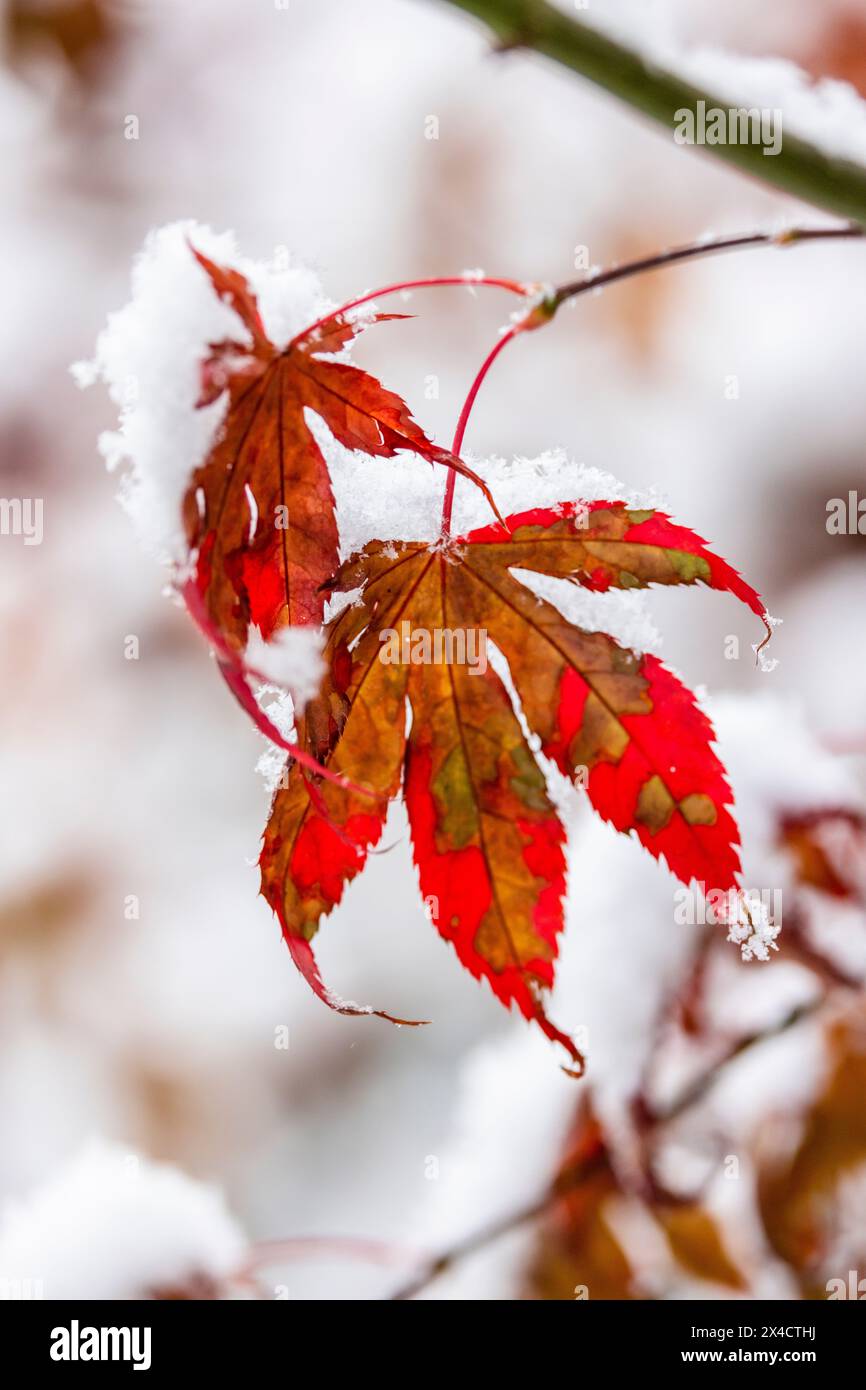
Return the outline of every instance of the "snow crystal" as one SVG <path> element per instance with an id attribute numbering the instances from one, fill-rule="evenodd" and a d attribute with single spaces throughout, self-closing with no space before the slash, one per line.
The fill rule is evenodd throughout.
<path id="1" fill-rule="evenodd" d="M 551 301 L 556 291 L 556 286 L 550 282 L 537 282 L 532 286 L 527 286 L 527 294 L 518 307 L 509 314 L 509 324 L 500 329 L 501 334 L 507 333 L 510 326 L 521 324 L 533 317 L 535 311 L 540 306 Z M 574 303 L 574 299 L 565 300 L 565 307 L 571 309 Z"/>
<path id="2" fill-rule="evenodd" d="M 779 827 L 784 818 L 826 810 L 862 811 L 864 799 L 855 777 L 845 762 L 832 754 L 807 727 L 802 710 L 797 702 L 767 693 L 749 697 L 720 695 L 707 701 L 707 709 L 716 730 L 717 747 L 727 769 L 734 794 L 735 814 L 741 833 L 744 884 L 753 885 L 751 891 L 719 916 L 729 928 L 728 939 L 739 944 L 744 959 L 766 961 L 775 947 L 780 923 L 769 920 L 769 901 L 779 896 L 782 901 L 794 887 L 794 869 L 780 842 Z"/>
<path id="3" fill-rule="evenodd" d="M 99 378 L 99 371 L 96 362 L 83 360 L 70 365 L 70 372 L 76 385 L 81 389 L 85 389 L 94 384 Z"/>
<path id="4" fill-rule="evenodd" d="M 266 794 L 270 800 L 282 781 L 287 759 L 286 753 L 272 744 L 256 760 L 255 771 L 262 777 Z"/>
<path id="5" fill-rule="evenodd" d="M 475 269 L 466 269 L 461 272 L 461 278 L 469 292 L 472 298 L 477 298 L 477 285 L 485 279 L 485 271 L 480 268 Z"/>
<path id="6" fill-rule="evenodd" d="M 438 537 L 447 470 L 409 453 L 384 460 L 361 458 L 336 443 L 324 423 L 309 415 L 311 429 L 327 455 L 331 471 L 344 559 L 371 541 L 396 537 L 412 541 L 435 541 Z M 659 504 L 656 494 L 624 487 L 613 475 L 575 460 L 562 448 L 551 449 L 534 458 L 520 456 L 479 458 L 467 453 L 464 460 L 486 481 L 503 515 L 531 508 L 576 501 L 623 500 L 632 507 L 650 509 Z M 494 521 L 488 502 L 473 482 L 459 477 L 454 497 L 453 534 L 459 534 Z"/>
<path id="7" fill-rule="evenodd" d="M 301 709 L 318 691 L 325 668 L 322 653 L 323 641 L 321 631 L 316 628 L 285 627 L 277 631 L 269 642 L 265 642 L 256 628 L 251 629 L 243 662 L 250 673 L 263 678 L 266 682 L 290 691 L 296 708 Z"/>
<path id="8" fill-rule="evenodd" d="M 764 961 L 770 960 L 770 950 L 779 950 L 776 940 L 782 925 L 771 921 L 768 907 L 758 895 L 746 892 L 742 897 L 737 918 L 729 924 L 727 940 L 739 944 L 743 961 L 759 960 Z"/>
<path id="9" fill-rule="evenodd" d="M 365 328 L 374 324 L 379 314 L 382 310 L 375 300 L 369 300 L 364 303 L 357 305 L 346 311 L 345 318 L 357 328 L 359 332 Z M 336 355 L 344 356 L 344 352 Z M 322 354 L 328 356 L 331 354 Z"/>
<path id="10" fill-rule="evenodd" d="M 775 670 L 779 663 L 775 657 L 769 655 L 765 644 L 766 638 L 764 642 L 753 644 L 752 649 L 756 655 L 759 668 L 762 673 L 768 674 Z M 784 620 L 774 617 L 765 611 L 764 619 L 772 631 L 781 624 Z"/>
<path id="11" fill-rule="evenodd" d="M 26 1284 L 41 1286 L 42 1296 L 52 1299 L 139 1299 L 158 1289 L 180 1289 L 198 1278 L 220 1283 L 239 1268 L 247 1243 L 217 1189 L 194 1180 L 169 1165 L 153 1163 L 120 1146 L 96 1140 L 84 1148 L 47 1183 L 28 1198 L 8 1206 L 0 1223 L 0 1292 Z"/>
<path id="12" fill-rule="evenodd" d="M 73 364 L 72 375 L 81 387 L 101 378 L 120 411 L 118 429 L 102 435 L 98 444 L 110 470 L 127 464 L 119 495 L 146 547 L 167 563 L 181 564 L 187 559 L 179 506 L 193 470 L 206 456 L 225 411 L 225 399 L 199 410 L 200 366 L 210 342 L 244 336 L 237 315 L 217 298 L 209 281 L 191 253 L 189 242 L 217 262 L 238 268 L 252 284 L 268 334 L 278 345 L 330 309 L 316 276 L 306 268 L 288 266 L 282 250 L 269 264 L 240 258 L 233 233 L 218 234 L 193 221 L 176 222 L 150 233 L 133 265 L 131 301 L 110 317 L 97 342 L 94 361 Z"/>
<path id="13" fill-rule="evenodd" d="M 290 740 L 294 732 L 295 722 L 295 706 L 291 695 L 275 687 L 264 687 L 258 693 L 259 702 L 268 717 L 284 739 Z M 269 741 L 265 750 L 260 755 L 256 763 L 255 771 L 262 776 L 267 794 L 271 796 L 281 782 L 286 764 L 286 751 Z"/>

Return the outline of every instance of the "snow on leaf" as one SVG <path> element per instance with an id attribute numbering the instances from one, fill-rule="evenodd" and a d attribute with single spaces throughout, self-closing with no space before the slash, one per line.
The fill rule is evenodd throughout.
<path id="1" fill-rule="evenodd" d="M 251 629 L 243 663 L 246 670 L 264 683 L 273 685 L 291 693 L 297 706 L 303 707 L 318 690 L 323 670 L 321 655 L 321 635 L 319 629 L 311 627 L 285 627 L 278 630 L 269 643 L 265 643 L 256 629 Z"/>
<path id="2" fill-rule="evenodd" d="M 210 405 L 227 391 L 228 409 L 222 428 L 206 460 L 192 473 L 182 507 L 187 543 L 196 556 L 195 584 L 210 622 L 232 650 L 243 650 L 250 625 L 258 626 L 266 642 L 279 626 L 319 623 L 323 612 L 322 586 L 338 564 L 338 537 L 331 483 L 326 462 L 306 419 L 308 409 L 323 420 L 340 445 L 373 457 L 391 457 L 399 450 L 408 450 L 460 472 L 487 490 L 470 468 L 429 440 L 400 398 L 358 367 L 329 357 L 342 351 L 366 324 L 333 315 L 278 349 L 267 337 L 253 292 L 241 272 L 220 266 L 193 248 L 218 297 L 235 311 L 248 336 L 246 341 L 227 339 L 212 344 L 202 367 L 199 406 Z M 370 322 L 403 316 L 377 314 Z"/>

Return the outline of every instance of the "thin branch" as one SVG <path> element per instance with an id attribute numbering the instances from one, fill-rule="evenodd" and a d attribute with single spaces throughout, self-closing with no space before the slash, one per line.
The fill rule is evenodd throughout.
<path id="1" fill-rule="evenodd" d="M 299 1236 L 280 1239 L 268 1239 L 257 1242 L 250 1247 L 240 1272 L 243 1277 L 263 1268 L 309 1257 L 320 1257 L 326 1259 L 355 1259 L 366 1262 L 384 1265 L 405 1264 L 408 1260 L 419 1258 L 419 1251 L 384 1240 L 350 1236 Z"/>
<path id="2" fill-rule="evenodd" d="M 456 428 L 451 453 L 459 457 L 465 433 L 474 403 L 483 381 L 499 354 L 507 344 L 521 329 L 521 324 L 515 324 L 503 334 L 485 359 L 474 380 L 464 403 Z M 441 527 L 441 536 L 446 539 L 450 532 L 457 473 L 452 469 L 448 476 L 444 498 Z"/>
<path id="3" fill-rule="evenodd" d="M 562 305 L 582 295 L 642 274 L 736 250 L 754 248 L 784 248 L 818 241 L 837 240 L 863 240 L 866 229 L 854 224 L 831 228 L 791 227 L 778 232 L 760 232 L 728 235 L 702 240 L 651 254 L 641 258 L 587 273 L 578 280 L 554 288 L 521 319 L 502 335 L 484 363 L 472 386 L 460 416 L 458 431 L 461 446 L 470 414 L 482 383 L 494 361 L 505 346 L 526 331 L 538 329 L 551 320 Z M 449 477 L 448 485 L 452 502 L 455 479 Z M 446 516 L 450 521 L 450 504 Z"/>
<path id="4" fill-rule="evenodd" d="M 761 232 L 723 236 L 691 243 L 595 272 L 590 271 L 581 279 L 558 288 L 549 302 L 551 314 L 563 303 L 579 295 L 646 272 L 735 250 L 760 247 L 784 248 L 816 241 L 862 239 L 866 233 L 863 227 L 855 224 L 847 224 L 840 227 L 825 228 L 805 227 L 793 227 L 777 232 Z"/>
<path id="5" fill-rule="evenodd" d="M 601 1152 L 562 1171 L 550 1189 L 540 1198 L 514 1212 L 509 1213 L 475 1232 L 431 1260 L 409 1281 L 392 1296 L 392 1301 L 409 1301 L 425 1290 L 429 1284 L 461 1260 L 544 1214 L 556 1202 L 579 1186 L 604 1164 L 604 1156 Z"/>
<path id="6" fill-rule="evenodd" d="M 498 49 L 527 48 L 563 64 L 664 126 L 672 136 L 682 110 L 698 111 L 698 102 L 727 110 L 739 104 L 700 90 L 673 73 L 649 63 L 640 53 L 541 0 L 450 0 L 451 4 L 483 21 L 495 33 Z M 849 160 L 832 157 L 806 140 L 785 132 L 778 154 L 765 158 L 761 144 L 732 142 L 701 148 L 765 183 L 832 213 L 859 222 L 866 222 L 866 168 Z"/>
<path id="7" fill-rule="evenodd" d="M 321 317 L 301 330 L 288 344 L 290 348 L 307 339 L 318 330 L 343 317 L 349 312 L 395 293 L 409 293 L 417 289 L 451 287 L 475 288 L 481 287 L 502 289 L 519 297 L 524 297 L 534 292 L 539 287 L 529 284 L 525 284 L 506 278 L 465 273 L 458 276 L 428 277 L 392 283 L 346 302 Z"/>
<path id="8" fill-rule="evenodd" d="M 644 1110 L 644 1122 L 649 1128 L 673 1122 L 704 1099 L 715 1085 L 721 1071 L 753 1048 L 785 1033 L 801 1022 L 816 1015 L 827 1001 L 827 994 L 819 994 L 813 999 L 795 1007 L 774 1024 L 762 1030 L 744 1035 L 736 1040 L 720 1058 L 688 1084 L 672 1102 L 667 1105 Z"/>

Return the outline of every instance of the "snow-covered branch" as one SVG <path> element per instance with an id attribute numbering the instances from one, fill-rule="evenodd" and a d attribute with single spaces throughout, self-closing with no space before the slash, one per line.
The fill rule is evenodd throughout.
<path id="1" fill-rule="evenodd" d="M 496 36 L 498 48 L 529 48 L 565 65 L 666 127 L 673 138 L 684 113 L 694 122 L 709 112 L 745 107 L 773 112 L 779 132 L 770 159 L 765 144 L 749 139 L 695 140 L 710 152 L 769 185 L 823 209 L 858 222 L 866 221 L 866 104 L 852 88 L 838 81 L 813 84 L 794 64 L 780 60 L 754 59 L 706 50 L 685 50 L 650 35 L 637 40 L 594 27 L 602 21 L 593 14 L 591 23 L 567 15 L 544 0 L 450 0 L 454 5 L 484 21 Z"/>

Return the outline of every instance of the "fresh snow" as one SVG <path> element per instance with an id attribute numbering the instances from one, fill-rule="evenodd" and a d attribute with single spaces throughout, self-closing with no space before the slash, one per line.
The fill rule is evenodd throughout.
<path id="1" fill-rule="evenodd" d="M 188 557 L 181 525 L 181 502 L 193 470 L 205 459 L 226 410 L 226 397 L 203 409 L 195 408 L 200 389 L 200 367 L 210 342 L 244 336 L 238 316 L 217 298 L 210 281 L 191 253 L 190 243 L 217 262 L 238 268 L 252 284 L 268 334 L 279 345 L 332 307 L 324 297 L 318 278 L 304 267 L 294 266 L 280 253 L 270 262 L 249 261 L 239 255 L 233 232 L 219 233 L 193 221 L 179 221 L 150 233 L 132 268 L 132 298 L 124 308 L 112 314 L 98 339 L 93 361 L 73 364 L 75 382 L 84 387 L 101 378 L 119 409 L 118 429 L 103 434 L 98 445 L 110 471 L 123 468 L 119 495 L 144 545 L 162 560 L 181 567 Z"/>
<path id="2" fill-rule="evenodd" d="M 831 158 L 866 164 L 866 102 L 851 84 L 828 78 L 815 80 L 790 60 L 730 52 L 706 44 L 690 46 L 680 35 L 681 22 L 669 0 L 662 4 L 631 0 L 625 4 L 603 7 L 594 6 L 578 16 L 582 21 L 641 52 L 650 66 L 669 71 L 693 85 L 724 106 L 781 110 L 783 132 L 808 141 Z"/>
<path id="3" fill-rule="evenodd" d="M 301 709 L 317 693 L 324 670 L 322 633 L 316 627 L 287 627 L 277 630 L 269 641 L 265 642 L 257 629 L 251 628 L 245 653 L 244 662 L 248 672 L 263 679 L 265 683 L 274 685 L 290 692 L 296 709 Z"/>
<path id="4" fill-rule="evenodd" d="M 140 1299 L 158 1289 L 182 1289 L 198 1278 L 219 1284 L 238 1270 L 248 1243 L 217 1189 L 194 1180 L 168 1164 L 154 1163 L 119 1145 L 93 1140 L 28 1197 L 8 1205 L 0 1220 L 0 1292 L 38 1284 L 41 1296 L 50 1299 Z"/>

